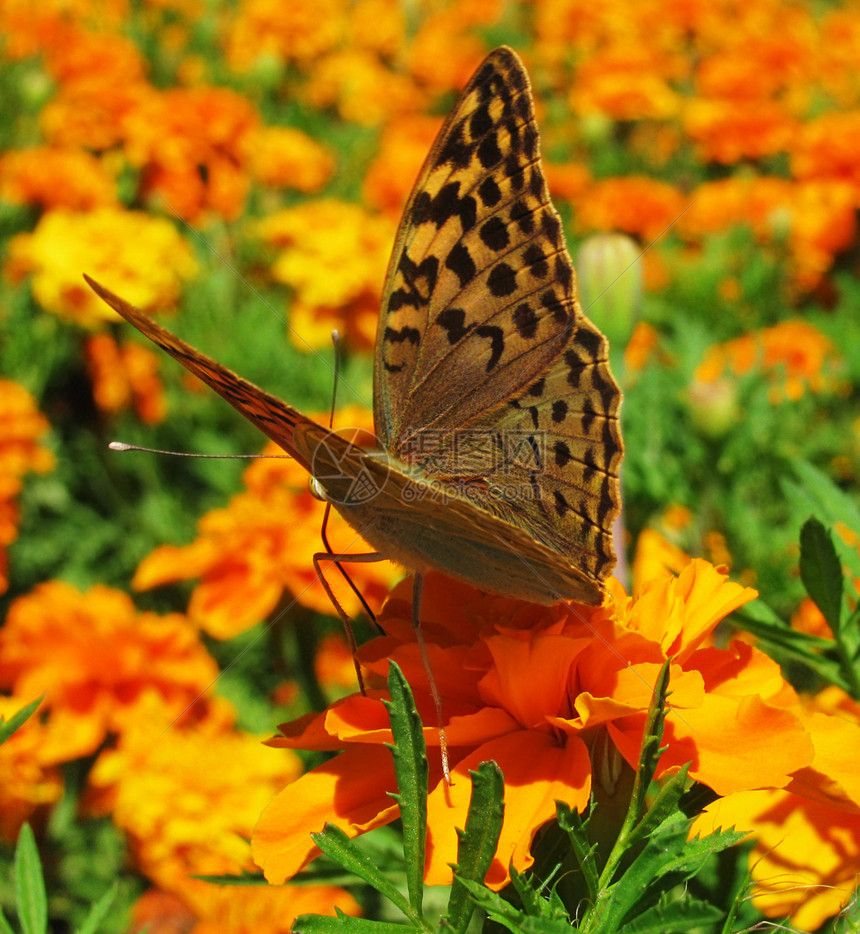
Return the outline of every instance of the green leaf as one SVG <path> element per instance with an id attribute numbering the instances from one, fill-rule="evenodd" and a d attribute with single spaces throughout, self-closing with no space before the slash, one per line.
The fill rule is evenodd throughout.
<path id="1" fill-rule="evenodd" d="M 23 934 L 47 934 L 47 898 L 41 863 L 33 832 L 29 824 L 25 823 L 21 828 L 14 857 L 14 869 L 17 909 Z"/>
<path id="2" fill-rule="evenodd" d="M 625 924 L 621 930 L 625 934 L 684 934 L 694 927 L 712 924 L 722 919 L 722 911 L 712 904 L 690 897 L 685 897 L 675 901 L 659 904 L 647 909 Z"/>
<path id="3" fill-rule="evenodd" d="M 469 891 L 478 907 L 484 910 L 489 919 L 517 934 L 522 931 L 526 934 L 571 934 L 570 920 L 530 916 L 509 903 L 498 894 L 470 880 L 463 879 L 463 884 Z"/>
<path id="4" fill-rule="evenodd" d="M 388 684 L 391 701 L 384 702 L 390 719 L 394 743 L 390 747 L 393 755 L 398 792 L 391 796 L 399 803 L 403 832 L 403 849 L 408 893 L 413 912 L 418 917 L 422 917 L 423 881 L 425 858 L 428 774 L 428 766 L 421 722 L 408 684 L 399 667 L 392 661 L 389 667 Z"/>
<path id="5" fill-rule="evenodd" d="M 299 916 L 294 920 L 291 930 L 294 934 L 408 934 L 414 930 L 413 926 L 407 924 L 377 921 L 345 915 L 338 910 L 337 917 L 314 915 Z"/>
<path id="6" fill-rule="evenodd" d="M 787 657 L 803 664 L 827 682 L 839 686 L 850 693 L 851 687 L 837 660 L 817 654 L 833 649 L 833 641 L 793 630 L 772 611 L 762 600 L 758 599 L 734 613 L 732 619 L 739 627 L 757 637 L 765 648 L 777 649 Z"/>
<path id="7" fill-rule="evenodd" d="M 561 801 L 556 801 L 557 820 L 560 828 L 568 835 L 576 859 L 583 877 L 592 904 L 596 900 L 599 889 L 599 877 L 597 861 L 594 855 L 598 845 L 590 843 L 585 826 L 580 814 Z"/>
<path id="8" fill-rule="evenodd" d="M 803 515 L 813 514 L 820 520 L 832 527 L 839 523 L 846 525 L 860 537 L 860 511 L 855 500 L 837 487 L 828 476 L 810 464 L 802 461 L 794 464 L 794 470 L 800 481 L 798 485 L 789 480 L 783 480 L 781 485 L 786 496 L 794 505 L 798 512 Z M 860 576 L 860 554 L 854 549 L 846 549 L 840 554 L 854 577 Z"/>
<path id="9" fill-rule="evenodd" d="M 663 735 L 666 712 L 666 703 L 671 660 L 667 659 L 662 666 L 655 683 L 645 727 L 631 803 L 631 816 L 634 821 L 640 818 L 648 788 L 655 775 L 660 756 L 662 752 L 660 745 Z"/>
<path id="10" fill-rule="evenodd" d="M 666 780 L 660 788 L 656 798 L 641 820 L 626 837 L 625 844 L 628 848 L 651 836 L 656 830 L 678 812 L 678 805 L 686 789 L 686 785 L 689 768 L 689 764 L 685 764 L 677 773 Z"/>
<path id="11" fill-rule="evenodd" d="M 28 704 L 22 708 L 8 720 L 0 716 L 0 745 L 12 736 L 35 711 L 43 700 L 44 694 L 37 699 Z"/>
<path id="12" fill-rule="evenodd" d="M 840 629 L 843 589 L 844 585 L 842 567 L 829 532 L 819 520 L 812 517 L 803 525 L 800 535 L 800 575 L 807 592 L 821 612 L 833 632 L 838 633 Z"/>
<path id="13" fill-rule="evenodd" d="M 419 924 L 420 920 L 402 894 L 379 870 L 377 864 L 366 856 L 344 832 L 334 825 L 327 823 L 321 832 L 310 834 L 313 841 L 327 856 L 364 881 L 386 898 L 414 923 Z"/>
<path id="14" fill-rule="evenodd" d="M 119 889 L 118 881 L 113 884 L 91 907 L 90 910 L 81 927 L 77 929 L 76 934 L 96 934 L 103 920 L 106 918 Z"/>
<path id="15" fill-rule="evenodd" d="M 0 934 L 14 934 L 14 930 L 9 923 L 1 909 L 0 910 Z"/>
<path id="16" fill-rule="evenodd" d="M 501 770 L 495 762 L 482 762 L 476 772 L 471 772 L 472 792 L 464 831 L 458 830 L 458 859 L 454 867 L 455 875 L 446 913 L 446 928 L 457 934 L 465 931 L 474 911 L 474 905 L 468 896 L 468 891 L 460 880 L 467 879 L 476 883 L 482 883 L 494 857 L 502 827 L 504 814 L 504 788 Z"/>

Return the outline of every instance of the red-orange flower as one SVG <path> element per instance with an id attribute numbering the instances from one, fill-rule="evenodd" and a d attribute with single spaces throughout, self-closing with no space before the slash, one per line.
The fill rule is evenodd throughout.
<path id="1" fill-rule="evenodd" d="M 44 694 L 53 727 L 42 761 L 64 761 L 94 752 L 110 733 L 121 733 L 138 722 L 146 709 L 151 717 L 154 702 L 159 708 L 162 725 L 179 718 L 196 716 L 204 703 L 205 695 L 217 676 L 217 668 L 186 618 L 177 613 L 164 616 L 136 611 L 127 594 L 99 585 L 84 593 L 61 581 L 49 581 L 12 603 L 0 634 L 0 684 L 21 696 L 34 698 Z"/>
<path id="2" fill-rule="evenodd" d="M 463 827 L 471 785 L 468 771 L 489 758 L 499 763 L 505 778 L 505 825 L 487 883 L 497 888 L 508 882 L 508 863 L 521 872 L 531 864 L 530 846 L 539 827 L 554 817 L 556 798 L 582 810 L 587 805 L 594 775 L 614 771 L 606 756 L 635 767 L 656 674 L 667 657 L 671 657 L 672 708 L 667 723 L 668 749 L 661 761 L 661 774 L 671 773 L 690 761 L 691 775 L 723 794 L 747 788 L 784 787 L 812 759 L 812 745 L 802 726 L 798 702 L 772 660 L 740 640 L 721 650 L 710 645 L 711 632 L 723 617 L 755 595 L 699 559 L 675 577 L 667 575 L 644 586 L 634 601 L 615 586 L 614 599 L 597 608 L 561 604 L 549 609 L 483 594 L 438 575 L 427 576 L 421 611 L 423 631 L 441 698 L 454 784 L 446 785 L 437 756 L 431 754 L 427 882 L 449 883 L 457 845 L 455 827 Z M 394 790 L 390 753 L 381 745 L 391 737 L 379 694 L 346 698 L 323 713 L 285 725 L 271 745 L 343 751 L 286 788 L 263 814 L 253 837 L 254 858 L 273 883 L 290 876 L 316 855 L 308 835 L 330 820 L 352 836 L 394 820 L 398 810 L 387 793 Z M 439 743 L 428 685 L 410 621 L 405 585 L 396 589 L 380 617 L 387 634 L 363 646 L 359 657 L 370 671 L 381 677 L 391 657 L 399 664 L 413 687 L 429 746 Z"/>
<path id="3" fill-rule="evenodd" d="M 0 157 L 0 200 L 15 203 L 35 204 L 43 208 L 61 207 L 76 210 L 88 210 L 98 207 L 116 205 L 117 199 L 115 182 L 100 160 L 91 154 L 79 149 L 42 146 L 8 151 Z"/>
<path id="4" fill-rule="evenodd" d="M 616 230 L 639 235 L 647 242 L 653 241 L 670 228 L 679 220 L 686 206 L 686 200 L 679 190 L 668 184 L 644 177 L 631 176 L 607 179 L 595 182 L 576 206 L 576 222 L 579 230 Z"/>

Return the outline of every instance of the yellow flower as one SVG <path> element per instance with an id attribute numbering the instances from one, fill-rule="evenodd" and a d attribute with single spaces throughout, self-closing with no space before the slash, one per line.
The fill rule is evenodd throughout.
<path id="1" fill-rule="evenodd" d="M 94 752 L 110 733 L 121 733 L 140 722 L 145 710 L 153 721 L 152 710 L 157 704 L 159 728 L 176 719 L 195 717 L 206 705 L 205 696 L 217 675 L 217 668 L 186 618 L 176 613 L 165 616 L 136 611 L 128 595 L 101 585 L 83 593 L 60 581 L 49 581 L 12 603 L 0 635 L 0 685 L 30 699 L 44 694 L 52 725 L 50 743 L 43 751 L 44 761 L 64 761 Z"/>
<path id="2" fill-rule="evenodd" d="M 168 221 L 141 213 L 109 208 L 104 208 L 88 213 L 78 213 L 61 209 L 50 211 L 43 216 L 33 233 L 17 235 L 11 242 L 5 274 L 15 280 L 32 273 L 32 287 L 35 298 L 45 309 L 86 326 L 93 326 L 105 320 L 114 321 L 117 317 L 84 283 L 81 273 L 86 272 L 122 294 L 134 304 L 148 311 L 169 307 L 177 302 L 183 282 L 196 275 L 196 263 L 188 245 Z"/>
<path id="3" fill-rule="evenodd" d="M 313 193 L 323 187 L 334 171 L 335 161 L 331 152 L 298 129 L 280 126 L 259 127 L 250 133 L 246 143 L 248 151 L 249 168 L 253 176 L 265 186 L 293 188 L 306 193 Z"/>
<path id="4" fill-rule="evenodd" d="M 320 200 L 283 210 L 254 225 L 255 234 L 280 251 L 272 265 L 272 276 L 292 288 L 294 295 L 289 307 L 291 340 L 300 349 L 329 346 L 332 329 L 337 328 L 352 348 L 369 349 L 374 346 L 382 288 L 395 231 L 393 221 L 369 213 L 359 206 L 333 200 Z"/>

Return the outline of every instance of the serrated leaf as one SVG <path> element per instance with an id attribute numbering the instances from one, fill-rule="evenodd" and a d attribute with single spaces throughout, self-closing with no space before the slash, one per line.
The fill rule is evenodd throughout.
<path id="1" fill-rule="evenodd" d="M 722 918 L 722 910 L 711 904 L 689 896 L 667 904 L 659 904 L 647 909 L 623 925 L 620 930 L 621 934 L 685 934 L 692 928 L 717 922 Z"/>
<path id="2" fill-rule="evenodd" d="M 659 827 L 673 815 L 678 813 L 678 804 L 686 789 L 687 776 L 689 769 L 689 764 L 685 764 L 676 774 L 668 778 L 661 786 L 653 803 L 639 822 L 627 836 L 625 844 L 628 848 L 637 844 L 657 831 Z"/>
<path id="3" fill-rule="evenodd" d="M 585 827 L 580 814 L 564 802 L 556 801 L 556 811 L 559 827 L 566 832 L 592 902 L 596 899 L 599 888 L 599 876 L 597 862 L 595 857 L 596 845 L 589 841 Z"/>
<path id="4" fill-rule="evenodd" d="M 36 710 L 43 700 L 44 694 L 37 699 L 28 704 L 15 713 L 8 721 L 0 716 L 0 745 L 11 737 Z"/>
<path id="5" fill-rule="evenodd" d="M 389 667 L 388 683 L 390 700 L 385 702 L 390 720 L 394 742 L 391 747 L 393 756 L 398 792 L 391 796 L 399 803 L 403 832 L 403 849 L 408 893 L 413 910 L 418 917 L 422 917 L 423 883 L 427 821 L 428 764 L 421 723 L 410 688 L 399 667 L 392 661 Z"/>
<path id="6" fill-rule="evenodd" d="M 819 520 L 812 517 L 803 525 L 800 535 L 800 575 L 807 592 L 821 612 L 833 632 L 838 634 L 840 629 L 843 589 L 844 585 L 842 567 L 829 532 Z"/>
<path id="7" fill-rule="evenodd" d="M 367 857 L 363 852 L 342 830 L 331 824 L 326 824 L 322 832 L 310 834 L 313 840 L 323 853 L 353 874 L 363 880 L 399 909 L 404 915 L 416 924 L 420 921 L 407 900 L 397 888 L 380 872 L 375 862 Z"/>
<path id="8" fill-rule="evenodd" d="M 638 821 L 648 788 L 655 774 L 661 753 L 660 744 L 663 735 L 666 712 L 666 704 L 671 660 L 667 659 L 663 664 L 656 680 L 647 717 L 631 803 L 630 822 Z"/>
<path id="9" fill-rule="evenodd" d="M 291 930 L 294 934 L 409 934 L 416 929 L 411 925 L 377 921 L 361 918 L 357 918 L 338 912 L 337 917 L 314 915 L 299 916 L 294 920 Z"/>
<path id="10" fill-rule="evenodd" d="M 20 831 L 14 857 L 14 869 L 17 911 L 23 934 L 46 934 L 47 926 L 47 898 L 41 863 L 33 832 L 29 824 L 25 822 Z"/>
<path id="11" fill-rule="evenodd" d="M 501 770 L 495 762 L 482 762 L 476 772 L 471 772 L 472 792 L 464 830 L 459 832 L 458 857 L 455 868 L 455 875 L 446 913 L 446 927 L 456 934 L 465 931 L 474 911 L 474 906 L 468 896 L 468 891 L 460 880 L 467 879 L 482 884 L 496 851 L 504 817 L 504 786 Z"/>
<path id="12" fill-rule="evenodd" d="M 571 928 L 569 920 L 561 920 L 542 917 L 530 916 L 503 899 L 500 895 L 470 880 L 463 880 L 463 884 L 472 895 L 475 902 L 487 915 L 489 919 L 503 926 L 515 934 L 522 932 L 526 934 L 570 934 Z"/>
<path id="13" fill-rule="evenodd" d="M 118 882 L 115 882 L 91 907 L 82 925 L 76 930 L 76 934 L 96 934 L 102 922 L 108 915 L 119 888 Z"/>

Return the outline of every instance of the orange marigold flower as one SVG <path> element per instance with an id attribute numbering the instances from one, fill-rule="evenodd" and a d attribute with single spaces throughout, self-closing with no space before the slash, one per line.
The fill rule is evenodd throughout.
<path id="1" fill-rule="evenodd" d="M 520 872 L 531 866 L 530 846 L 539 828 L 554 817 L 557 798 L 581 810 L 587 805 L 595 776 L 612 773 L 625 762 L 635 769 L 656 675 L 665 658 L 671 657 L 671 702 L 661 774 L 670 774 L 691 761 L 691 775 L 723 794 L 750 788 L 783 787 L 812 759 L 812 745 L 803 727 L 798 702 L 773 660 L 739 640 L 722 650 L 711 645 L 711 633 L 721 619 L 755 595 L 703 561 L 695 559 L 677 577 L 667 574 L 644 585 L 632 601 L 615 585 L 614 599 L 597 608 L 561 604 L 551 608 L 486 595 L 439 575 L 427 574 L 421 610 L 422 628 L 441 697 L 454 784 L 446 785 L 438 757 L 430 755 L 431 787 L 428 803 L 428 884 L 449 884 L 457 845 L 456 827 L 463 827 L 471 788 L 470 770 L 486 759 L 496 760 L 505 776 L 505 823 L 487 882 L 495 889 L 507 884 L 509 863 Z M 392 740 L 379 692 L 346 698 L 323 712 L 284 726 L 271 745 L 342 752 L 289 785 L 264 812 L 252 838 L 253 856 L 273 884 L 290 877 L 317 854 L 307 836 L 328 819 L 352 837 L 397 818 L 390 754 L 383 744 Z M 433 704 L 411 622 L 406 581 L 392 595 L 379 620 L 387 635 L 372 640 L 360 649 L 360 659 L 377 678 L 386 672 L 389 657 L 397 662 L 412 685 L 429 745 L 439 745 Z M 614 760 L 592 769 L 588 751 L 601 749 Z"/>
<path id="2" fill-rule="evenodd" d="M 801 601 L 791 618 L 791 627 L 801 632 L 827 639 L 833 639 L 833 634 L 818 606 L 808 597 L 804 597 Z"/>
<path id="3" fill-rule="evenodd" d="M 117 316 L 86 286 L 81 273 L 86 272 L 127 297 L 129 301 L 150 312 L 176 304 L 183 281 L 196 275 L 196 263 L 190 248 L 170 222 L 139 212 L 103 208 L 86 214 L 59 209 L 45 213 L 32 234 L 20 234 L 11 241 L 5 272 L 13 281 L 31 273 L 33 294 L 44 309 L 90 327 L 106 320 L 115 321 Z"/>
<path id="4" fill-rule="evenodd" d="M 335 107 L 343 119 L 365 126 L 375 126 L 383 122 L 420 109 L 427 98 L 409 75 L 395 71 L 381 61 L 374 53 L 354 48 L 348 48 L 322 58 L 311 67 L 304 96 L 309 104 L 318 108 Z"/>
<path id="5" fill-rule="evenodd" d="M 834 8 L 823 13 L 820 24 L 820 40 L 815 48 L 818 79 L 822 86 L 840 108 L 847 110 L 857 106 L 860 101 L 860 76 L 855 66 L 860 49 L 860 22 L 853 8 Z"/>
<path id="6" fill-rule="evenodd" d="M 319 536 L 325 505 L 310 494 L 306 472 L 292 458 L 256 461 L 244 474 L 247 491 L 236 495 L 226 508 L 211 512 L 201 519 L 197 541 L 185 547 L 162 546 L 141 562 L 132 585 L 141 590 L 176 580 L 201 579 L 191 595 L 188 612 L 190 618 L 213 637 L 224 639 L 233 637 L 264 619 L 282 602 L 285 590 L 294 601 L 322 613 L 332 613 L 332 607 L 313 569 L 313 555 L 324 550 Z M 388 562 L 350 564 L 349 575 L 371 605 L 379 606 L 397 573 Z M 357 553 L 373 550 L 333 510 L 329 526 L 329 539 L 334 549 Z M 357 599 L 328 561 L 322 563 L 323 571 L 346 612 L 352 616 L 361 611 Z M 368 413 L 349 408 L 337 414 L 339 424 L 368 425 Z M 271 444 L 265 451 L 280 454 L 280 449 Z"/>
<path id="7" fill-rule="evenodd" d="M 86 344 L 87 367 L 93 384 L 93 397 L 98 407 L 104 412 L 113 414 L 131 406 L 145 423 L 151 425 L 160 423 L 166 416 L 167 404 L 163 386 L 158 376 L 161 358 L 147 347 L 135 342 L 126 342 L 120 345 L 109 334 L 98 334 L 89 338 Z"/>
<path id="8" fill-rule="evenodd" d="M 596 181 L 584 195 L 576 207 L 576 222 L 579 229 L 584 232 L 595 230 L 616 230 L 639 235 L 650 243 L 679 220 L 686 206 L 687 200 L 679 190 L 669 184 L 640 176 L 627 176 Z"/>
<path id="9" fill-rule="evenodd" d="M 618 120 L 651 119 L 666 119 L 675 115 L 679 106 L 678 96 L 668 83 L 672 78 L 680 76 L 684 71 L 683 59 L 652 50 L 640 43 L 629 44 L 597 51 L 579 65 L 570 94 L 571 109 L 578 115 L 603 114 Z"/>
<path id="10" fill-rule="evenodd" d="M 363 183 L 362 193 L 367 204 L 398 221 L 426 156 L 440 128 L 440 119 L 423 115 L 405 116 L 386 125 L 381 134 L 378 154 L 370 165 Z"/>
<path id="11" fill-rule="evenodd" d="M 292 188 L 307 193 L 313 193 L 322 188 L 332 175 L 335 167 L 335 159 L 330 151 L 299 130 L 283 126 L 260 127 L 248 134 L 246 141 L 250 173 L 262 184 L 274 187 Z"/>
<path id="12" fill-rule="evenodd" d="M 116 205 L 115 181 L 105 169 L 103 161 L 82 150 L 42 146 L 9 151 L 0 156 L 0 199 L 11 203 L 32 204 L 48 209 L 57 207 L 83 211 L 105 206 L 111 207 Z"/>
<path id="13" fill-rule="evenodd" d="M 26 389 L 13 381 L 0 380 L 0 594 L 8 588 L 6 547 L 14 541 L 17 535 L 18 510 L 13 500 L 21 488 L 21 476 L 31 471 L 45 473 L 54 467 L 54 457 L 50 450 L 39 445 L 38 440 L 50 427 L 46 419 L 38 410 L 34 399 Z"/>
<path id="14" fill-rule="evenodd" d="M 695 830 L 732 826 L 752 831 L 757 844 L 750 855 L 750 871 L 755 882 L 753 897 L 757 908 L 770 917 L 788 917 L 794 929 L 812 931 L 843 908 L 856 894 L 857 880 L 860 873 L 860 780 L 856 766 L 856 751 L 860 746 L 860 705 L 839 689 L 831 686 L 808 703 L 807 731 L 814 744 L 814 763 L 799 773 L 786 788 L 741 791 L 711 805 L 697 822 Z"/>
<path id="15" fill-rule="evenodd" d="M 292 288 L 294 294 L 289 307 L 290 337 L 296 347 L 303 350 L 330 345 L 331 331 L 336 328 L 353 348 L 370 349 L 374 346 L 382 287 L 396 228 L 391 219 L 369 213 L 357 205 L 326 199 L 283 210 L 254 225 L 254 233 L 280 251 L 272 265 L 272 277 Z"/>
<path id="16" fill-rule="evenodd" d="M 499 0 L 455 0 L 437 6 L 424 18 L 409 45 L 409 65 L 411 73 L 419 84 L 434 94 L 457 91 L 464 86 L 489 50 L 486 42 L 479 33 L 480 28 L 496 23 L 501 13 Z"/>
<path id="17" fill-rule="evenodd" d="M 709 348 L 702 363 L 696 369 L 694 379 L 702 384 L 717 381 L 727 369 L 737 375 L 743 375 L 758 367 L 773 380 L 782 378 L 781 391 L 787 398 L 795 399 L 807 389 L 815 393 L 834 388 L 833 373 L 838 358 L 831 341 L 816 328 L 807 322 L 795 320 L 782 322 L 770 328 Z"/>
<path id="18" fill-rule="evenodd" d="M 46 762 L 42 752 L 49 741 L 50 725 L 42 722 L 37 712 L 4 743 L 0 747 L 0 837 L 7 842 L 15 841 L 23 823 L 29 820 L 38 809 L 48 807 L 59 800 L 63 789 L 62 778 L 55 764 Z M 16 696 L 0 696 L 0 716 L 7 721 L 33 699 Z"/>
<path id="19" fill-rule="evenodd" d="M 696 142 L 700 158 L 704 161 L 714 161 L 729 164 L 748 158 L 759 159 L 788 149 L 797 133 L 799 122 L 779 104 L 771 101 L 756 101 L 753 105 L 741 106 L 735 99 L 692 99 L 685 104 L 683 113 L 684 127 L 690 138 Z"/>
<path id="20" fill-rule="evenodd" d="M 323 0 L 314 4 L 284 3 L 279 0 L 242 0 L 237 11 L 230 18 L 226 41 L 227 60 L 231 68 L 242 72 L 251 70 L 261 61 L 268 59 L 293 62 L 304 70 L 313 62 L 335 49 L 344 35 L 349 4 L 347 0 Z"/>
<path id="21" fill-rule="evenodd" d="M 660 336 L 656 328 L 644 321 L 640 321 L 635 326 L 630 339 L 625 348 L 624 360 L 625 368 L 629 374 L 637 373 L 643 369 L 649 360 L 655 357 L 659 348 Z"/>
<path id="22" fill-rule="evenodd" d="M 860 109 L 844 113 L 828 113 L 804 123 L 791 148 L 791 171 L 796 178 L 806 180 L 848 181 L 856 192 L 860 191 L 860 167 L 856 158 L 857 147 L 860 143 Z"/>
<path id="23" fill-rule="evenodd" d="M 129 162 L 143 170 L 143 194 L 164 198 L 170 210 L 189 222 L 196 222 L 206 210 L 211 210 L 229 220 L 235 219 L 242 210 L 250 180 L 246 170 L 251 134 L 258 129 L 259 117 L 251 102 L 230 89 L 219 87 L 197 87 L 189 89 L 171 89 L 145 99 L 142 105 L 127 113 L 123 129 L 124 148 Z"/>
<path id="24" fill-rule="evenodd" d="M 162 712 L 161 724 L 192 715 L 217 675 L 217 668 L 186 618 L 178 614 L 137 613 L 128 595 L 101 585 L 82 593 L 61 581 L 50 581 L 12 603 L 0 635 L 0 684 L 24 697 L 45 695 L 53 726 L 49 747 L 43 751 L 43 761 L 64 761 L 94 752 L 110 733 L 121 733 L 138 722 L 145 706 L 157 700 Z"/>
<path id="25" fill-rule="evenodd" d="M 641 587 L 669 571 L 674 574 L 679 574 L 692 560 L 691 556 L 671 540 L 667 535 L 655 528 L 646 528 L 640 534 L 637 540 L 632 570 L 633 584 L 633 593 L 637 594 Z"/>
<path id="26" fill-rule="evenodd" d="M 586 164 L 574 162 L 560 163 L 547 162 L 544 166 L 544 172 L 549 190 L 556 199 L 570 201 L 576 204 L 593 183 L 592 175 Z"/>

